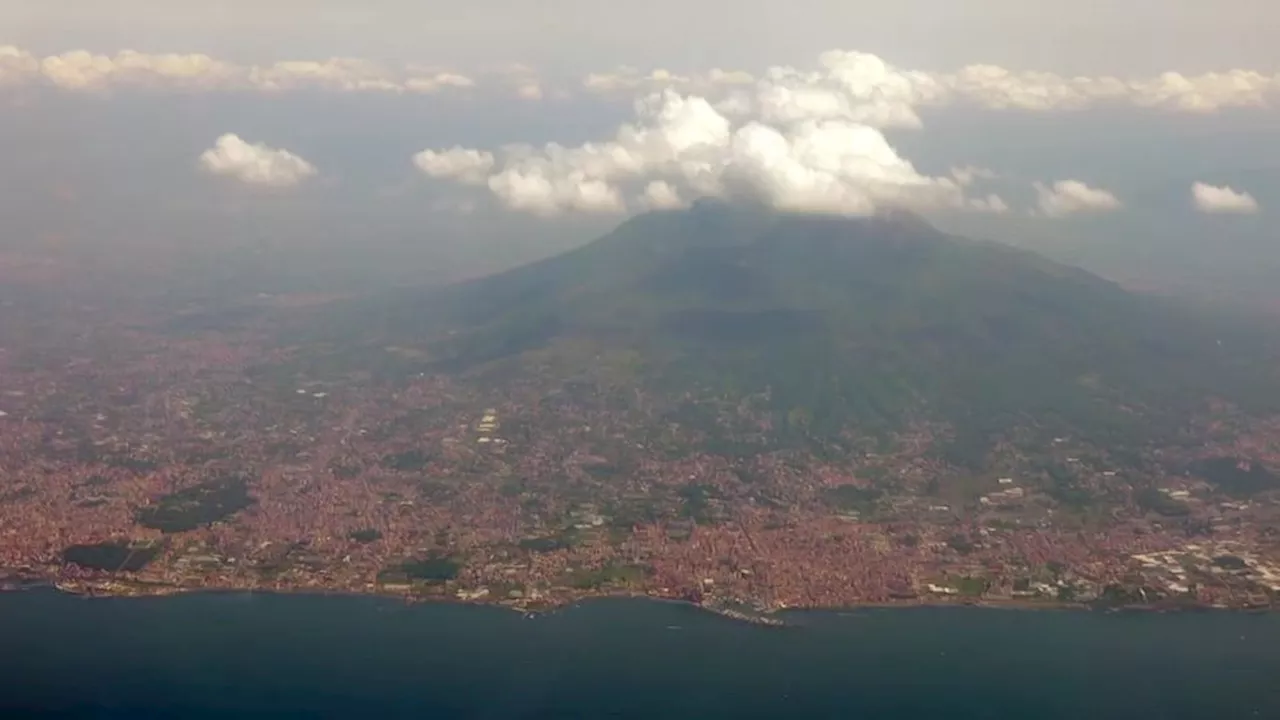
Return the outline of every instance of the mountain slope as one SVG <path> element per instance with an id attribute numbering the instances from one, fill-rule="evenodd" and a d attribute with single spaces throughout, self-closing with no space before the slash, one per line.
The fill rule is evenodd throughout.
<path id="1" fill-rule="evenodd" d="M 520 357 L 537 348 L 562 355 L 568 365 L 594 362 L 593 354 L 622 350 L 639 359 L 633 380 L 670 397 L 754 398 L 768 407 L 778 434 L 809 439 L 896 430 L 911 420 L 943 421 L 955 430 L 954 461 L 975 463 L 992 439 L 1015 428 L 1093 435 L 1102 443 L 1127 443 L 1174 430 L 1210 396 L 1246 404 L 1278 397 L 1270 338 L 1247 327 L 1212 321 L 1131 293 L 1096 276 L 1013 248 L 946 236 L 911 215 L 856 219 L 782 214 L 703 202 L 688 211 L 643 214 L 583 248 L 510 271 L 439 290 L 407 292 L 340 309 L 330 320 L 333 336 L 384 344 L 423 343 L 431 357 L 430 367 L 449 372 L 501 368 L 502 374 L 520 373 Z"/>

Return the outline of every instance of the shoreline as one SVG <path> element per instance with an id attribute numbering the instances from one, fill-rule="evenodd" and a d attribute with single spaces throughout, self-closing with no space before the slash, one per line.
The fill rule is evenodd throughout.
<path id="1" fill-rule="evenodd" d="M 0 577 L 0 592 L 16 592 L 35 589 L 50 589 L 63 594 L 87 599 L 102 598 L 138 598 L 204 594 L 253 594 L 311 596 L 331 596 L 393 600 L 409 605 L 439 603 L 510 610 L 528 617 L 553 613 L 592 601 L 625 599 L 642 600 L 687 606 L 739 622 L 772 627 L 793 626 L 785 620 L 787 615 L 807 612 L 836 613 L 873 609 L 948 608 L 974 607 L 995 610 L 1172 613 L 1227 611 L 1255 614 L 1270 613 L 1276 609 L 1272 606 L 1242 607 L 1186 604 L 1101 606 L 1087 603 L 1070 603 L 1054 600 L 1037 601 L 1021 598 L 975 598 L 963 600 L 924 597 L 838 606 L 794 606 L 772 609 L 743 609 L 727 606 L 733 601 L 701 603 L 685 599 L 638 592 L 606 592 L 552 601 L 533 603 L 460 598 L 446 595 L 416 595 L 387 591 L 368 591 L 306 587 L 288 588 L 189 587 L 155 584 L 134 580 L 62 581 L 27 577 Z"/>

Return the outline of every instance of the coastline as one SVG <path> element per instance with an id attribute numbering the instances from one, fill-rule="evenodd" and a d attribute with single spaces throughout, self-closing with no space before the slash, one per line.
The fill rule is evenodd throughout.
<path id="1" fill-rule="evenodd" d="M 1224 611 L 1259 613 L 1272 612 L 1272 607 L 1239 607 L 1196 604 L 1144 604 L 1105 606 L 1094 604 L 1020 598 L 955 598 L 922 596 L 910 599 L 860 603 L 842 606 L 791 606 L 780 608 L 752 608 L 730 601 L 695 602 L 687 599 L 633 591 L 605 592 L 531 602 L 409 593 L 380 590 L 367 591 L 316 587 L 192 587 L 116 579 L 70 581 L 33 577 L 0 576 L 0 593 L 44 588 L 82 598 L 134 598 L 197 594 L 253 594 L 356 597 L 399 601 L 408 604 L 439 603 L 505 609 L 529 616 L 549 614 L 597 600 L 630 599 L 684 605 L 740 622 L 769 627 L 788 627 L 787 616 L 807 612 L 853 612 L 870 609 L 947 608 L 972 607 L 997 610 L 1174 613 Z"/>

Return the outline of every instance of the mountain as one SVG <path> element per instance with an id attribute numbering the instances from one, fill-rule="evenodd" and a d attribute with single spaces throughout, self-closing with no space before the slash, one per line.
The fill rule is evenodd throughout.
<path id="1" fill-rule="evenodd" d="M 683 403 L 748 401 L 769 415 L 777 442 L 818 442 L 848 434 L 876 436 L 919 422 L 942 423 L 953 433 L 948 459 L 976 466 L 991 443 L 1016 431 L 1045 436 L 1068 432 L 1114 446 L 1176 433 L 1212 397 L 1254 410 L 1279 397 L 1274 335 L 1243 319 L 1220 318 L 1131 293 L 1090 273 L 1011 247 L 945 235 L 914 215 L 902 212 L 859 218 L 790 214 L 703 201 L 687 211 L 646 213 L 582 248 L 495 275 L 439 289 L 404 291 L 330 309 L 310 330 L 332 345 L 423 347 L 403 371 L 439 371 L 498 382 L 533 375 L 548 387 L 590 371 Z"/>

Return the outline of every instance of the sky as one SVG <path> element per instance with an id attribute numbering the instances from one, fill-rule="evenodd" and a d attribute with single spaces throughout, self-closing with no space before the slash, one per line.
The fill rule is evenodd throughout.
<path id="1" fill-rule="evenodd" d="M 1280 51 L 1270 29 L 1280 26 L 1280 4 L 1264 0 L 1080 0 L 1076 2 L 901 0 L 891 3 L 649 0 L 635 5 L 574 0 L 433 2 L 308 0 L 165 2 L 150 0 L 0 0 L 0 204 L 12 228 L 0 246 L 92 248 L 107 257 L 124 248 L 210 253 L 267 246 L 348 268 L 353 252 L 408 277 L 475 272 L 571 247 L 636 212 L 681 207 L 701 196 L 743 197 L 795 211 L 861 215 L 889 206 L 910 206 L 948 229 L 1028 246 L 1116 277 L 1143 276 L 1225 290 L 1280 287 L 1280 238 L 1271 215 L 1280 209 Z"/>
<path id="2" fill-rule="evenodd" d="M 1280 7 L 1267 0 L 1077 0 L 1068 3 L 1027 0 L 896 0 L 890 3 L 855 0 L 649 0 L 643 3 L 613 3 L 590 0 L 360 0 L 221 0 L 214 2 L 140 0 L 2 0 L 0 21 L 11 41 L 48 53 L 80 46 L 100 52 L 125 47 L 154 52 L 196 51 L 261 61 L 283 54 L 320 57 L 341 55 L 447 63 L 528 62 L 577 72 L 617 64 L 663 65 L 687 68 L 719 64 L 747 66 L 802 62 L 828 48 L 854 48 L 888 56 L 903 64 L 943 67 L 979 62 L 1062 72 L 1120 72 L 1199 71 L 1229 67 L 1275 67 L 1280 53 L 1268 31 L 1280 25 Z"/>

